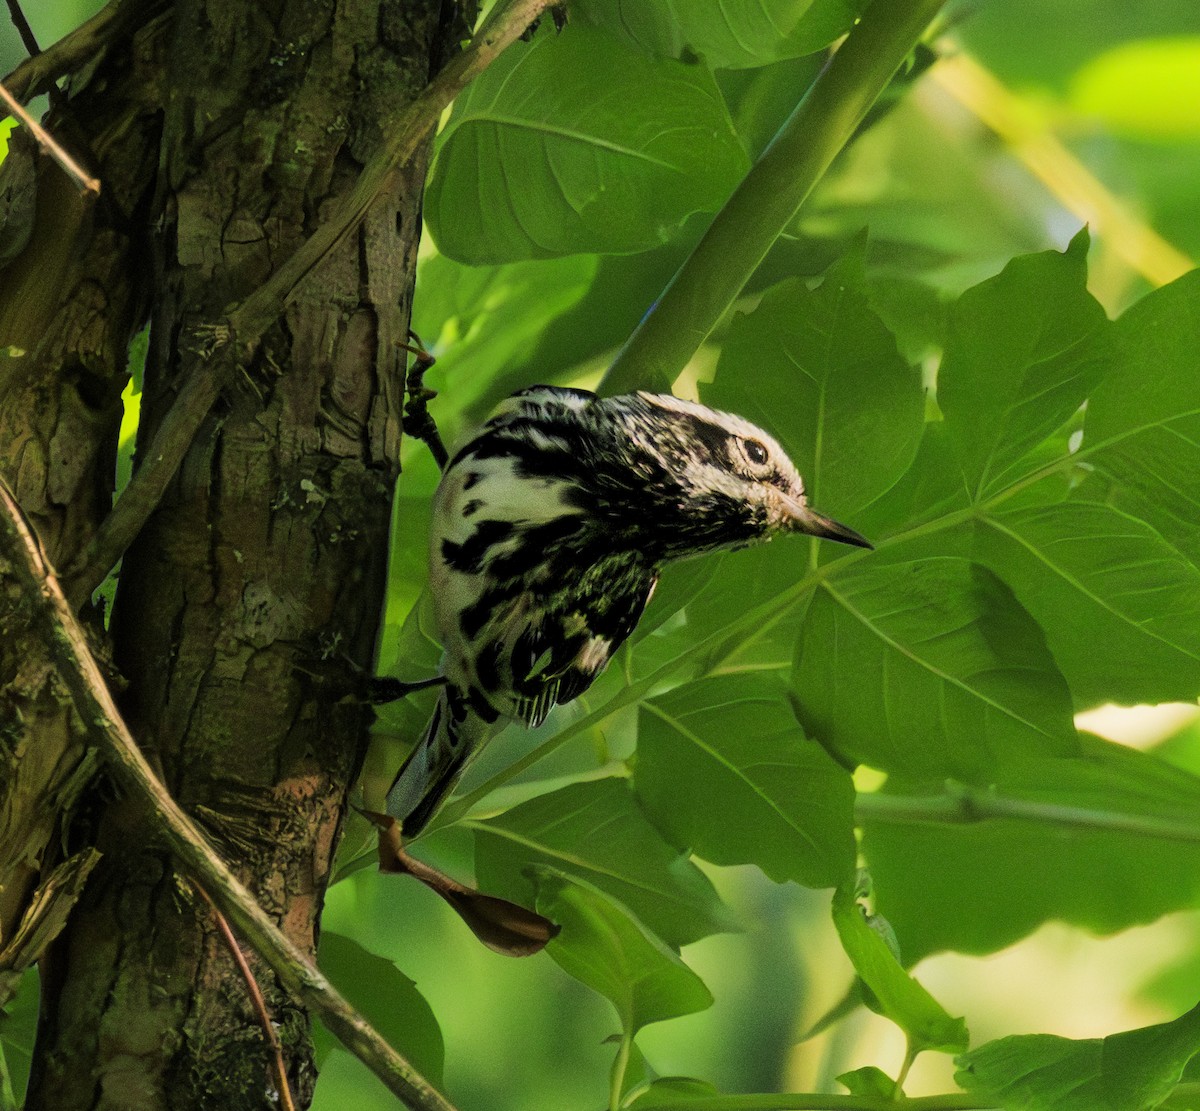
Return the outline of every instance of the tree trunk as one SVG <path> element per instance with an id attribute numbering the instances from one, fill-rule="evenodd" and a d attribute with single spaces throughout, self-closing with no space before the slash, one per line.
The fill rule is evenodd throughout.
<path id="1" fill-rule="evenodd" d="M 368 716 L 351 694 L 362 685 L 352 669 L 369 667 L 382 603 L 391 494 L 398 458 L 405 340 L 417 250 L 423 157 L 308 282 L 197 435 L 169 492 L 125 558 L 112 623 L 115 659 L 128 684 L 122 710 L 179 802 L 195 816 L 290 938 L 310 953 L 349 787 L 361 761 Z M 145 447 L 186 377 L 206 370 L 198 331 L 251 291 L 320 224 L 380 140 L 379 121 L 424 85 L 435 67 L 444 26 L 440 0 L 276 0 L 178 0 L 168 31 L 162 148 L 157 194 L 162 220 L 153 241 L 151 332 L 138 441 Z M 106 797 L 93 808 L 94 841 L 104 855 L 45 967 L 42 1016 L 28 1103 L 30 1109 L 275 1107 L 265 1043 L 242 983 L 202 901 L 195 897 L 135 805 Z M 297 1102 L 308 1103 L 314 1079 L 305 1015 L 281 995 L 264 966 L 252 961 L 283 1043 Z"/>

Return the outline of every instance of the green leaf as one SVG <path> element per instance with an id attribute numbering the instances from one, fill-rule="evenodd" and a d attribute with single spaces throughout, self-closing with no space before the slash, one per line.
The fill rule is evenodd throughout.
<path id="1" fill-rule="evenodd" d="M 634 1111 L 639 1108 L 669 1106 L 676 1103 L 685 1108 L 688 1103 L 702 1097 L 716 1097 L 720 1092 L 710 1084 L 696 1078 L 671 1076 L 657 1079 L 638 1095 L 629 1106 Z"/>
<path id="2" fill-rule="evenodd" d="M 812 887 L 835 886 L 853 874 L 855 855 L 853 828 L 854 790 L 849 773 L 804 736 L 779 681 L 759 674 L 724 676 L 684 685 L 642 705 L 634 785 L 651 819 L 673 843 L 719 865 L 754 863 L 776 882 L 791 880 Z"/>
<path id="3" fill-rule="evenodd" d="M 759 422 L 781 440 L 803 476 L 810 501 L 828 515 L 850 515 L 892 487 L 913 461 L 923 430 L 924 402 L 919 373 L 898 354 L 895 340 L 871 306 L 863 286 L 861 260 L 852 254 L 833 266 L 813 291 L 798 279 L 787 280 L 769 290 L 754 313 L 736 317 L 724 347 L 713 384 L 700 388 L 704 402 Z"/>
<path id="4" fill-rule="evenodd" d="M 545 33 L 509 49 L 459 97 L 443 135 L 426 194 L 425 215 L 440 251 L 460 261 L 475 264 L 547 258 L 581 252 L 632 253 L 666 243 L 691 214 L 717 210 L 749 165 L 712 76 L 704 67 L 648 57 L 599 29 L 573 25 L 559 34 Z M 653 113 L 629 111 L 635 103 L 654 103 Z"/>
<path id="5" fill-rule="evenodd" d="M 1007 1037 L 987 1044 L 959 1058 L 956 1080 L 964 1089 L 996 1099 L 1006 1111 L 1149 1111 L 1170 1095 L 1188 1063 L 1200 1048 L 1200 1005 L 1172 1022 L 1128 1031 L 1101 1039 L 1076 1040 L 1041 1034 Z"/>
<path id="6" fill-rule="evenodd" d="M 1200 844 L 1179 834 L 1200 828 L 1200 778 L 1145 753 L 1084 734 L 1079 758 L 1018 761 L 1000 769 L 992 788 L 982 794 L 988 820 L 957 821 L 942 781 L 889 781 L 883 798 L 860 796 L 858 813 L 863 830 L 862 848 L 872 875 L 876 905 L 897 930 L 907 962 L 946 949 L 977 954 L 1001 950 L 1050 920 L 1062 920 L 1101 935 L 1157 920 L 1166 913 L 1194 905 L 1200 894 Z M 1005 800 L 1040 807 L 1041 821 L 1017 807 L 1003 818 Z"/>
<path id="7" fill-rule="evenodd" d="M 443 389 L 431 407 L 448 447 L 468 425 L 476 423 L 501 398 L 530 382 L 525 365 L 551 322 L 577 305 L 593 286 L 599 263 L 592 255 L 518 262 L 494 266 L 466 266 L 436 252 L 419 262 L 412 328 L 437 358 L 436 366 L 426 375 L 426 384 Z"/>
<path id="8" fill-rule="evenodd" d="M 967 1029 L 962 1019 L 952 1018 L 920 984 L 903 969 L 883 936 L 868 922 L 861 907 L 845 887 L 835 894 L 832 907 L 834 923 L 843 946 L 857 973 L 873 995 L 872 1008 L 898 1025 L 908 1037 L 910 1053 L 931 1049 L 952 1052 L 962 1051 L 968 1043 Z"/>
<path id="9" fill-rule="evenodd" d="M 966 480 L 978 498 L 1001 482 L 1006 469 L 1063 423 L 1078 409 L 1107 366 L 1107 317 L 1086 288 L 1087 231 L 1078 234 L 1065 253 L 1048 252 L 1014 258 L 999 275 L 965 292 L 951 310 L 946 346 L 938 376 L 938 400 Z"/>
<path id="10" fill-rule="evenodd" d="M 1080 455 L 1120 485 L 1117 494 L 1123 508 L 1153 525 L 1163 536 L 1200 565 L 1200 385 L 1193 348 L 1200 330 L 1200 272 L 1195 271 L 1152 293 L 1128 310 L 1113 326 L 1114 367 L 1089 400 Z"/>
<path id="11" fill-rule="evenodd" d="M 530 869 L 537 866 L 550 868 L 594 885 L 618 900 L 668 944 L 677 947 L 713 933 L 733 928 L 732 919 L 703 873 L 663 839 L 640 811 L 625 779 L 607 778 L 571 785 L 532 800 L 488 820 L 470 823 L 475 831 L 477 876 L 481 889 L 532 906 L 534 890 Z"/>
<path id="12" fill-rule="evenodd" d="M 889 564 L 872 558 L 848 566 L 844 573 L 824 579 L 808 611 L 799 642 L 794 680 L 805 730 L 850 759 L 891 772 L 974 781 L 988 778 L 995 766 L 1019 754 L 1071 755 L 1077 746 L 1069 692 L 1048 651 L 1041 630 L 998 578 L 985 568 L 958 558 L 935 558 Z"/>
<path id="13" fill-rule="evenodd" d="M 444 1049 L 441 1031 L 434 1013 L 412 980 L 399 971 L 393 962 L 370 952 L 352 939 L 325 929 L 321 934 L 318 958 L 319 966 L 347 998 L 391 1045 L 408 1057 L 416 1069 L 435 1084 L 442 1085 Z M 321 1026 L 314 1028 L 318 1065 L 338 1042 Z"/>
<path id="14" fill-rule="evenodd" d="M 625 36 L 649 51 L 665 58 L 698 55 L 715 68 L 749 68 L 811 53 L 829 44 L 848 31 L 867 4 L 861 0 L 712 0 L 703 4 L 677 0 L 576 0 L 571 12 Z"/>
<path id="15" fill-rule="evenodd" d="M 1108 505 L 1071 501 L 996 513 L 980 518 L 975 555 L 1002 577 L 1045 630 L 1049 647 L 1069 684 L 1077 707 L 1112 701 L 1123 703 L 1193 701 L 1200 689 L 1200 571 L 1143 521 Z"/>
<path id="16" fill-rule="evenodd" d="M 894 1100 L 897 1094 L 896 1081 L 875 1066 L 866 1066 L 840 1075 L 835 1079 L 853 1095 L 878 1098 L 884 1100 Z"/>
<path id="17" fill-rule="evenodd" d="M 647 1024 L 707 1009 L 712 1003 L 712 996 L 699 977 L 686 966 L 678 955 L 645 929 L 627 909 L 595 887 L 539 871 L 537 909 L 562 927 L 560 934 L 548 945 L 547 952 L 566 972 L 609 999 L 616 1009 L 624 1032 L 633 1034 Z"/>

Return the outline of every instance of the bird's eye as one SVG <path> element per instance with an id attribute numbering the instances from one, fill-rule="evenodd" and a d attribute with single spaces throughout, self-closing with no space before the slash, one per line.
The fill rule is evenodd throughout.
<path id="1" fill-rule="evenodd" d="M 760 441 L 753 439 L 747 439 L 743 441 L 743 448 L 747 457 L 752 464 L 759 465 L 767 464 L 769 456 L 767 449 Z"/>

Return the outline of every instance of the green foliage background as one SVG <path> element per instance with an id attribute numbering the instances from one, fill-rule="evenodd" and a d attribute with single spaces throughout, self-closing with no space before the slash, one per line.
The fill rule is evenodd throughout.
<path id="1" fill-rule="evenodd" d="M 1067 1040 L 1054 1014 L 1006 1027 L 978 997 L 964 1023 L 905 971 L 933 953 L 997 953 L 1051 921 L 1107 935 L 1192 909 L 1200 892 L 1200 733 L 1194 727 L 1147 752 L 1077 731 L 1074 714 L 1104 703 L 1195 702 L 1200 690 L 1200 383 L 1195 369 L 1200 283 L 1194 273 L 1156 290 L 1124 262 L 1120 243 L 1088 232 L 1024 168 L 913 69 L 834 168 L 675 388 L 763 423 L 790 449 L 818 507 L 874 539 L 874 553 L 794 540 L 670 568 L 637 634 L 594 688 L 535 732 L 510 730 L 493 743 L 416 851 L 563 924 L 547 955 L 515 962 L 483 950 L 428 890 L 367 869 L 373 834 L 352 822 L 325 912 L 321 961 L 342 988 L 464 1108 L 660 1107 L 687 1094 L 837 1089 L 886 1103 L 897 1075 L 928 1050 L 907 1091 L 949 1090 L 952 1076 L 984 1106 L 1074 1109 L 1188 1106 L 1200 969 L 1194 958 L 1162 973 L 1153 990 L 1162 1024 L 1100 1040 Z M 459 101 L 441 136 L 425 207 L 431 234 L 419 275 L 415 328 L 437 356 L 435 416 L 451 441 L 511 390 L 538 381 L 592 386 L 819 67 L 817 51 L 846 30 L 866 4 L 818 0 L 810 5 L 579 0 L 567 30 L 518 45 Z M 1032 126 L 1050 129 L 1143 221 L 1188 255 L 1200 253 L 1200 15 L 1184 0 L 1139 6 L 1006 0 L 947 9 L 957 42 L 1019 94 Z M 419 444 L 406 448 L 381 669 L 418 679 L 437 666 L 423 589 L 424 531 L 436 470 Z M 354 1059 L 324 1038 L 319 1108 L 394 1105 Z M 428 708 L 415 697 L 384 715 L 364 790 L 380 791 Z M 902 1029 L 906 1049 L 875 1059 L 861 1041 L 860 1001 Z M 16 1075 L 29 1034 L 27 992 L 1 1030 Z M 29 16 L 48 41 L 87 14 L 61 3 Z M 1194 953 L 1198 920 L 1177 920 Z"/>

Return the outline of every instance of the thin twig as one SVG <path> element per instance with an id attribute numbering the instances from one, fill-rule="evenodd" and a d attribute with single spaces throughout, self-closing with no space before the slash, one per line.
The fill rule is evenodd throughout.
<path id="1" fill-rule="evenodd" d="M 454 1111 L 453 1106 L 370 1026 L 271 919 L 158 780 L 120 716 L 82 630 L 52 570 L 8 486 L 0 478 L 0 552 L 36 608 L 35 619 L 41 626 L 49 653 L 93 744 L 107 759 L 111 770 L 129 795 L 142 801 L 155 819 L 156 828 L 186 873 L 201 884 L 254 950 L 275 973 L 284 989 L 307 1008 L 316 1012 L 328 1029 L 413 1111 Z"/>
<path id="2" fill-rule="evenodd" d="M 203 887 L 197 881 L 192 881 L 192 886 L 210 909 L 222 938 L 244 981 L 272 1057 L 276 1088 L 283 1111 L 296 1111 L 292 1096 L 283 1054 L 283 1048 L 269 1013 L 259 985 L 226 918 Z"/>
<path id="3" fill-rule="evenodd" d="M 375 200 L 392 184 L 395 175 L 436 126 L 442 112 L 471 80 L 487 69 L 539 14 L 562 0 L 515 0 L 497 7 L 472 41 L 438 76 L 383 129 L 391 138 L 362 171 L 356 184 L 337 210 L 279 269 L 232 311 L 220 328 L 231 337 L 215 352 L 213 366 L 185 384 L 147 453 L 81 559 L 68 573 L 72 600 L 86 599 L 99 585 L 157 506 L 232 369 L 232 359 L 247 360 L 263 334 L 282 313 L 301 282 L 360 223 Z"/>
<path id="4" fill-rule="evenodd" d="M 76 71 L 92 59 L 99 51 L 134 27 L 148 22 L 151 17 L 166 6 L 166 0 L 112 0 L 107 6 L 79 27 L 45 50 L 23 61 L 2 83 L 22 104 L 49 90 L 59 77 Z"/>
<path id="5" fill-rule="evenodd" d="M 8 90 L 4 85 L 0 84 L 0 97 L 5 103 L 10 111 L 33 135 L 43 149 L 77 185 L 81 192 L 91 192 L 98 195 L 100 191 L 100 181 L 86 172 L 44 128 L 27 113 L 20 103 Z"/>
<path id="6" fill-rule="evenodd" d="M 31 56 L 35 56 L 41 53 L 41 49 L 18 0 L 7 0 L 11 20 L 16 29 L 27 52 Z"/>

